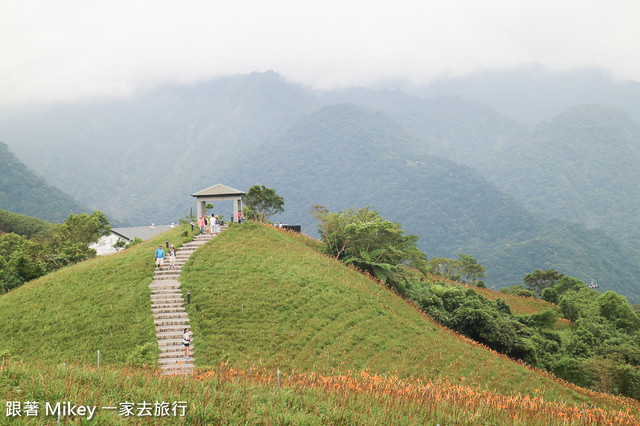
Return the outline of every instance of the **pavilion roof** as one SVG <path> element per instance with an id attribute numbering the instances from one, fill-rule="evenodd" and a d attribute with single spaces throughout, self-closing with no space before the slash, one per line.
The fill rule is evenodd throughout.
<path id="1" fill-rule="evenodd" d="M 202 190 L 191 195 L 194 197 L 199 197 L 222 196 L 234 196 L 232 195 L 238 196 L 245 195 L 245 192 L 240 191 L 236 189 L 220 184 L 218 184 Z"/>

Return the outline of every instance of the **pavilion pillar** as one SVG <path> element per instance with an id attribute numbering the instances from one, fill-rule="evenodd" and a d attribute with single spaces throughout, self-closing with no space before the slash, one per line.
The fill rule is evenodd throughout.
<path id="1" fill-rule="evenodd" d="M 231 218 L 231 222 L 236 222 L 237 220 L 238 204 L 239 200 L 238 199 L 234 199 L 233 202 L 233 212 Z"/>
<path id="2" fill-rule="evenodd" d="M 198 219 L 203 215 L 206 208 L 206 201 L 199 201 L 197 204 L 197 217 Z"/>
<path id="3" fill-rule="evenodd" d="M 234 221 L 238 221 L 238 212 L 242 210 L 242 199 L 240 198 L 236 199 L 238 200 L 234 200 Z"/>

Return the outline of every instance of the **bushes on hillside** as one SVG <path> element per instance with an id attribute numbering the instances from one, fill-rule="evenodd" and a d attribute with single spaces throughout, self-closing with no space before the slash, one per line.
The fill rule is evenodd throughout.
<path id="1" fill-rule="evenodd" d="M 553 290 L 560 294 L 560 308 L 550 307 L 540 312 L 528 315 L 514 315 L 507 304 L 501 299 L 492 301 L 479 294 L 475 290 L 445 283 L 413 279 L 406 282 L 401 288 L 402 295 L 415 302 L 435 319 L 444 325 L 497 351 L 536 367 L 545 369 L 564 379 L 581 386 L 637 398 L 640 392 L 636 387 L 640 382 L 640 334 L 638 330 L 639 318 L 623 296 L 610 292 L 600 295 L 575 278 L 564 277 Z M 573 329 L 562 335 L 554 330 L 556 322 L 561 314 L 569 316 L 574 322 Z"/>
<path id="2" fill-rule="evenodd" d="M 554 373 L 558 376 L 579 385 L 638 398 L 640 379 L 640 318 L 624 297 L 611 292 L 600 295 L 580 280 L 551 270 L 538 270 L 525 276 L 526 289 L 522 284 L 506 288 L 500 291 L 524 297 L 535 298 L 541 295 L 544 300 L 558 305 L 530 315 L 514 315 L 507 303 L 500 299 L 492 301 L 470 289 L 448 283 L 443 279 L 475 282 L 484 275 L 484 270 L 470 255 L 460 254 L 460 260 L 437 258 L 427 261 L 426 256 L 416 249 L 416 236 L 405 236 L 399 224 L 383 220 L 378 213 L 367 208 L 333 213 L 316 205 L 312 212 L 320 222 L 320 232 L 327 253 L 376 277 L 394 288 L 399 294 L 415 303 L 440 323 L 499 352 Z M 556 324 L 560 315 L 574 323 L 573 329 L 556 331 Z M 403 265 L 413 265 L 423 272 L 422 278 L 410 277 Z M 442 282 L 427 278 L 427 271 L 442 277 Z"/>
<path id="3" fill-rule="evenodd" d="M 52 225 L 45 234 L 39 234 L 32 239 L 12 233 L 0 235 L 0 294 L 4 293 L 21 285 L 26 282 L 65 266 L 85 260 L 96 255 L 95 250 L 87 248 L 89 244 L 96 241 L 103 235 L 107 235 L 110 231 L 109 222 L 102 212 L 97 211 L 91 214 L 70 215 L 64 223 L 57 225 Z"/>

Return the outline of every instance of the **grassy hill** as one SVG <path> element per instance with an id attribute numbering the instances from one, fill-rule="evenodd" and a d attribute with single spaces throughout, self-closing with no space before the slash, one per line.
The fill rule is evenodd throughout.
<path id="1" fill-rule="evenodd" d="M 0 353 L 32 362 L 37 361 L 56 363 L 77 361 L 96 362 L 97 350 L 101 350 L 101 360 L 109 363 L 124 364 L 132 355 L 140 358 L 139 362 L 154 365 L 157 359 L 158 350 L 150 304 L 150 284 L 154 270 L 153 253 L 158 244 L 168 238 L 178 247 L 182 242 L 181 230 L 177 228 L 151 241 L 139 244 L 123 252 L 106 257 L 98 257 L 60 270 L 28 283 L 0 297 Z"/>
<path id="2" fill-rule="evenodd" d="M 187 238 L 179 228 L 115 255 L 95 259 L 64 269 L 0 297 L 0 335 L 9 336 L 0 342 L 0 400 L 75 401 L 82 404 L 111 405 L 124 401 L 188 401 L 188 421 L 202 424 L 229 421 L 269 421 L 305 423 L 347 422 L 388 422 L 412 424 L 428 421 L 469 422 L 483 418 L 498 424 L 517 417 L 550 425 L 560 419 L 559 409 L 575 415 L 589 406 L 640 413 L 640 407 L 636 402 L 575 388 L 538 371 L 531 370 L 443 328 L 385 287 L 319 252 L 317 241 L 254 223 L 233 226 L 193 255 L 182 274 L 183 291 L 191 291 L 192 303 L 187 306 L 193 327 L 198 372 L 195 377 L 161 377 L 155 368 L 131 369 L 127 364 L 155 365 L 156 352 L 148 349 L 155 342 L 148 287 L 153 272 L 152 253 L 155 245 L 167 238 L 178 246 Z M 99 421 L 126 423 L 126 419 L 104 411 Z M 101 349 L 103 365 L 98 373 L 94 355 Z M 179 423 L 184 419 L 178 416 L 167 421 Z M 578 409 L 571 408 L 573 404 L 588 404 Z M 278 387 L 276 369 L 282 372 Z"/>
<path id="3" fill-rule="evenodd" d="M 183 291 L 191 291 L 192 303 L 187 306 L 198 351 L 196 365 L 204 368 L 228 362 L 236 368 L 245 370 L 263 367 L 285 371 L 312 371 L 324 374 L 363 370 L 378 374 L 392 372 L 402 377 L 425 377 L 456 383 L 463 381 L 467 385 L 503 394 L 518 392 L 532 395 L 543 389 L 545 400 L 584 402 L 595 398 L 558 383 L 547 375 L 536 372 L 482 347 L 443 328 L 390 290 L 335 260 L 319 253 L 304 236 L 296 236 L 257 224 L 233 227 L 193 255 L 182 274 Z"/>

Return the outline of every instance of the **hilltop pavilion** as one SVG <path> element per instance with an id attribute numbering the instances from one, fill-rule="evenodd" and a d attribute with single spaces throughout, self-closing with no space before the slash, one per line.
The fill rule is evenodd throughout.
<path id="1" fill-rule="evenodd" d="M 197 204 L 197 218 L 206 213 L 206 203 L 213 203 L 216 201 L 225 201 L 229 200 L 233 201 L 233 212 L 231 215 L 231 222 L 237 219 L 237 215 L 238 211 L 242 210 L 242 197 L 246 193 L 221 184 L 217 184 L 191 195 L 196 198 Z"/>

